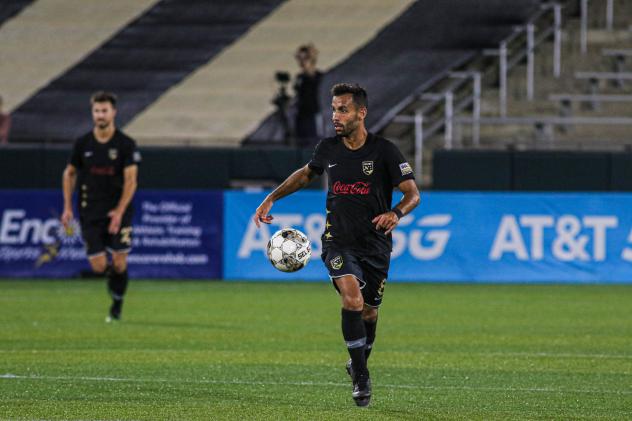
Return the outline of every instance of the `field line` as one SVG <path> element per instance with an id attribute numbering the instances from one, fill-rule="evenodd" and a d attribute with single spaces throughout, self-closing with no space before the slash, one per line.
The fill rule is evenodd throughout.
<path id="1" fill-rule="evenodd" d="M 29 380 L 107 382 L 142 383 L 169 383 L 192 384 L 236 385 L 257 386 L 296 386 L 319 387 L 350 387 L 349 383 L 330 382 L 292 381 L 283 382 L 267 381 L 217 380 L 201 379 L 188 380 L 183 379 L 137 378 L 103 377 L 93 376 L 56 376 L 34 375 L 18 375 L 7 373 L 0 375 L 0 380 Z M 408 385 L 404 384 L 379 384 L 379 388 L 394 389 L 429 390 L 455 390 L 501 392 L 527 392 L 550 393 L 581 394 L 597 394 L 632 395 L 632 390 L 614 390 L 580 389 L 530 388 L 469 386 Z"/>
<path id="2" fill-rule="evenodd" d="M 385 350 L 384 353 L 430 355 L 437 354 L 444 355 L 448 354 L 453 355 L 460 355 L 490 357 L 506 357 L 549 358 L 604 359 L 613 359 L 632 360 L 632 355 L 626 354 L 602 354 L 580 353 L 531 352 L 483 352 L 449 351 L 391 351 Z M 63 349 L 0 349 L 0 353 L 48 353 L 61 352 L 65 353 L 72 352 L 100 352 L 100 349 L 78 349 L 67 348 Z M 168 353 L 191 352 L 191 349 L 144 349 L 142 350 L 117 350 L 117 352 L 150 353 L 156 352 L 161 353 Z M 195 352 L 210 352 L 207 350 L 193 350 Z M 226 352 L 221 350 L 217 352 Z"/>

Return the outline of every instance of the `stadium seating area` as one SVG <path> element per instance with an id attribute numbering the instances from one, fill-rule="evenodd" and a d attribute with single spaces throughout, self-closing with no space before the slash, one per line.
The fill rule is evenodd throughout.
<path id="1" fill-rule="evenodd" d="M 122 2 L 109 5 L 106 17 L 100 17 L 97 4 L 65 0 L 54 5 L 37 2 L 14 19 L 0 33 L 10 39 L 20 39 L 20 44 L 11 43 L 12 55 L 0 50 L 6 56 L 17 56 L 0 76 L 15 81 L 13 89 L 4 90 L 8 107 L 13 114 L 12 142 L 67 142 L 90 126 L 86 110 L 86 98 L 97 88 L 112 89 L 120 95 L 119 124 L 124 125 L 131 121 L 129 132 L 145 144 L 218 143 L 237 145 L 248 131 L 253 129 L 271 108 L 269 101 L 274 91 L 272 79 L 275 70 L 294 67 L 293 52 L 298 42 L 336 42 L 322 62 L 328 65 L 342 59 L 372 36 L 378 29 L 408 6 L 411 1 L 379 2 L 347 2 L 341 6 L 333 2 L 240 2 L 162 1 Z M 341 43 L 331 30 L 351 18 L 363 23 L 347 27 L 348 40 Z M 38 48 L 47 48 L 47 54 L 39 54 L 40 62 L 27 64 L 16 48 L 39 52 Z M 54 29 L 72 28 L 72 32 L 60 38 L 51 36 Z M 88 35 L 82 31 L 93 26 L 101 28 Z M 323 17 L 323 21 L 313 22 L 313 14 Z M 28 69 L 21 74 L 15 70 L 24 67 Z M 46 44 L 41 39 L 54 39 Z"/>
<path id="2" fill-rule="evenodd" d="M 523 21 L 540 3 L 535 0 L 521 0 L 507 10 L 498 0 L 479 2 L 452 0 L 439 3 L 430 1 L 350 1 L 343 4 L 328 0 L 316 2 L 242 1 L 228 3 L 197 1 L 178 2 L 171 0 L 128 2 L 116 1 L 109 5 L 107 14 L 99 13 L 99 3 L 91 1 L 61 0 L 53 6 L 45 2 L 34 2 L 0 29 L 0 36 L 21 41 L 0 47 L 0 54 L 14 58 L 0 76 L 15 82 L 3 92 L 13 116 L 12 142 L 67 142 L 90 127 L 86 104 L 89 94 L 96 89 L 111 89 L 120 95 L 119 123 L 144 144 L 238 145 L 251 132 L 251 139 L 268 143 L 274 140 L 260 134 L 259 125 L 272 110 L 270 102 L 276 88 L 272 77 L 276 70 L 294 70 L 293 51 L 299 43 L 313 41 L 321 52 L 319 65 L 327 72 L 323 84 L 323 101 L 328 101 L 327 87 L 338 80 L 355 81 L 365 85 L 371 94 L 372 109 L 369 124 L 423 84 L 467 60 L 479 49 L 491 45 L 511 31 L 512 25 Z M 19 54 L 19 49 L 34 52 L 26 57 Z"/>
<path id="3" fill-rule="evenodd" d="M 34 1 L 32 0 L 6 0 L 2 3 L 4 3 L 0 9 L 0 26 L 6 21 L 14 16 L 19 13 L 22 9 Z"/>
<path id="4" fill-rule="evenodd" d="M 209 60 L 249 29 L 251 25 L 273 9 L 280 1 L 212 3 L 201 1 L 178 2 L 165 0 L 157 2 L 139 17 L 121 28 L 108 40 L 19 106 L 14 112 L 13 138 L 64 140 L 75 137 L 90 128 L 91 122 L 87 115 L 87 99 L 92 91 L 103 89 L 114 91 L 123 99 L 120 104 L 118 118 L 119 124 L 124 125 L 172 86 L 180 82 L 195 69 Z"/>
<path id="5" fill-rule="evenodd" d="M 421 185 L 431 186 L 433 150 L 444 147 L 496 148 L 514 144 L 521 148 L 541 147 L 599 149 L 627 138 L 629 104 L 625 42 L 631 38 L 624 23 L 631 5 L 615 0 L 614 30 L 603 30 L 603 4 L 588 3 L 588 53 L 577 51 L 580 37 L 579 2 L 565 1 L 561 30 L 561 71 L 559 77 L 552 77 L 552 32 L 543 33 L 552 22 L 553 5 L 536 0 L 515 0 L 509 9 L 501 0 L 446 0 L 350 1 L 340 4 L 333 0 L 313 2 L 270 0 L 255 2 L 242 0 L 228 4 L 195 0 L 183 2 L 171 0 L 112 1 L 104 15 L 98 1 L 60 0 L 54 3 L 38 1 L 9 1 L 0 6 L 0 54 L 4 59 L 0 78 L 8 81 L 0 93 L 13 117 L 11 143 L 68 143 L 91 126 L 87 104 L 90 93 L 99 89 L 114 90 L 120 97 L 118 123 L 144 146 L 191 146 L 224 147 L 285 145 L 271 101 L 278 87 L 273 78 L 276 70 L 295 72 L 294 51 L 298 44 L 313 41 L 320 51 L 319 66 L 325 73 L 319 96 L 327 109 L 330 86 L 339 81 L 357 82 L 368 88 L 370 99 L 368 127 L 396 141 L 412 161 L 415 154 L 415 130 L 411 122 L 415 111 L 426 106 L 424 96 L 429 92 L 448 93 L 453 70 L 477 70 L 483 79 L 480 107 L 481 117 L 476 140 L 469 119 L 472 100 L 455 102 L 454 119 L 448 116 L 441 98 L 433 114 L 424 115 L 425 133 Z M 526 56 L 525 25 L 537 16 L 548 16 L 536 23 L 535 76 L 534 99 L 525 99 Z M 499 107 L 498 45 L 511 38 L 505 116 Z M 560 124 L 558 118 L 569 118 L 569 124 Z M 333 131 L 326 125 L 326 135 Z"/>
<path id="6" fill-rule="evenodd" d="M 328 89 L 335 83 L 341 81 L 352 81 L 360 83 L 368 89 L 371 106 L 367 121 L 369 127 L 374 126 L 386 112 L 414 92 L 418 92 L 431 81 L 446 74 L 450 70 L 461 65 L 474 56 L 479 49 L 489 47 L 511 32 L 513 25 L 524 21 L 537 7 L 539 2 L 531 0 L 514 1 L 511 8 L 502 8 L 502 1 L 490 0 L 473 2 L 465 0 L 451 0 L 438 2 L 423 0 L 415 3 L 370 41 L 332 69 L 326 74 L 322 85 L 321 102 L 327 106 L 330 100 Z M 274 132 L 269 126 L 276 123 L 271 118 L 249 137 L 247 143 L 264 144 L 269 142 L 269 133 Z"/>
<path id="7" fill-rule="evenodd" d="M 30 105 L 21 109 L 25 104 L 32 103 L 40 90 L 46 90 L 55 79 L 67 72 L 115 33 L 151 5 L 156 0 L 140 0 L 132 2 L 124 0 L 108 1 L 107 14 L 103 10 L 103 2 L 96 0 L 59 0 L 54 2 L 46 1 L 34 1 L 0 27 L 0 56 L 3 62 L 0 68 L 1 92 L 5 101 L 5 110 L 14 113 L 11 141 L 16 142 L 26 135 L 34 141 L 43 141 L 55 136 L 55 125 L 71 125 L 70 119 L 85 119 L 86 113 L 85 109 L 86 97 L 81 98 L 84 106 L 79 116 L 70 115 L 72 101 L 75 88 L 64 90 L 52 103 L 46 100 L 40 110 Z M 5 10 L 6 5 L 3 1 L 0 9 Z"/>
<path id="8" fill-rule="evenodd" d="M 434 151 L 468 150 L 473 160 L 487 155 L 475 153 L 482 149 L 502 150 L 507 148 L 519 150 L 610 151 L 616 154 L 629 149 L 630 106 L 628 46 L 632 36 L 629 26 L 632 4 L 615 0 L 607 2 L 578 2 L 544 3 L 522 23 L 514 27 L 511 32 L 480 53 L 457 72 L 432 80 L 419 92 L 414 92 L 389 112 L 373 129 L 398 142 L 401 148 L 415 163 L 422 186 L 438 187 L 433 178 Z M 576 173 L 565 173 L 565 179 L 541 188 L 556 190 L 560 182 L 577 189 L 572 180 Z M 417 128 L 414 122 L 417 111 L 423 121 Z M 463 180 L 460 189 L 468 189 L 468 183 Z M 482 83 L 475 88 L 475 74 Z M 484 188 L 499 188 L 493 182 Z M 453 168 L 456 162 L 446 165 L 441 168 Z M 485 162 L 481 161 L 479 167 L 485 167 Z M 504 50 L 506 59 L 500 59 Z"/>
<path id="9" fill-rule="evenodd" d="M 174 139 L 178 139 L 178 143 L 238 147 L 245 136 L 254 130 L 273 108 L 271 100 L 276 90 L 274 75 L 277 71 L 293 71 L 296 67 L 294 52 L 299 44 L 313 42 L 320 50 L 319 65 L 325 70 L 342 61 L 376 35 L 381 28 L 402 13 L 411 4 L 410 0 L 383 1 L 379 0 L 349 0 L 342 2 L 335 0 L 320 0 L 316 2 L 308 1 L 289 1 L 283 3 L 206 65 L 200 67 L 179 85 L 175 86 L 129 125 L 127 130 L 144 144 L 174 144 Z"/>
<path id="10" fill-rule="evenodd" d="M 558 78 L 553 75 L 552 42 L 539 45 L 535 51 L 534 94 L 531 100 L 526 95 L 526 63 L 520 63 L 508 74 L 507 116 L 519 118 L 504 124 L 486 124 L 481 127 L 481 143 L 487 147 L 503 147 L 509 144 L 525 149 L 608 150 L 621 150 L 629 143 L 630 117 L 630 85 L 624 81 L 629 70 L 629 62 L 618 57 L 617 51 L 625 51 L 632 39 L 632 35 L 628 28 L 632 4 L 622 1 L 613 1 L 612 28 L 607 29 L 606 17 L 607 11 L 606 2 L 587 2 L 586 18 L 585 51 L 581 47 L 582 29 L 580 6 L 570 1 L 564 15 L 561 48 L 561 68 Z M 493 87 L 483 92 L 483 114 L 487 116 L 498 116 L 498 90 Z M 556 122 L 555 118 L 568 119 L 569 125 L 561 121 Z M 469 144 L 466 133 L 462 145 Z"/>

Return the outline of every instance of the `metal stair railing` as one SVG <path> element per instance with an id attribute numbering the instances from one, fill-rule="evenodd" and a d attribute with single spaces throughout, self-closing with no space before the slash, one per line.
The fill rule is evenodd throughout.
<path id="1" fill-rule="evenodd" d="M 454 116 L 472 106 L 472 116 L 470 120 L 472 127 L 472 142 L 474 146 L 479 146 L 480 120 L 481 72 L 477 71 L 464 72 L 450 73 L 447 77 L 459 79 L 460 81 L 449 85 L 440 92 L 424 92 L 415 99 L 431 101 L 415 109 L 413 114 L 398 114 L 391 119 L 392 123 L 409 124 L 414 125 L 414 164 L 416 175 L 421 178 L 424 140 L 444 129 L 444 147 L 448 149 L 452 148 L 454 139 L 453 122 Z M 523 25 L 515 27 L 514 32 L 499 43 L 499 49 L 484 50 L 482 55 L 493 55 L 499 57 L 499 108 L 501 117 L 507 114 L 507 80 L 508 72 L 526 57 L 527 61 L 527 71 L 526 78 L 528 99 L 533 99 L 535 82 L 534 77 L 535 49 L 552 36 L 554 44 L 553 53 L 553 73 L 557 78 L 561 73 L 561 27 L 562 23 L 561 12 L 562 6 L 558 3 L 546 3 Z M 444 117 L 433 122 L 428 128 L 423 125 L 428 123 L 426 114 L 441 105 L 444 107 Z M 463 86 L 463 82 L 471 79 L 471 91 L 460 101 L 454 103 L 455 91 Z M 537 34 L 538 25 L 542 26 Z"/>
<path id="2" fill-rule="evenodd" d="M 587 40 L 588 24 L 588 0 L 580 0 L 580 48 L 582 55 L 587 53 L 588 38 Z M 614 0 L 606 0 L 606 30 L 611 31 L 613 30 L 614 14 Z"/>
<path id="3" fill-rule="evenodd" d="M 479 118 L 479 124 L 484 125 L 528 125 L 533 126 L 538 131 L 545 133 L 548 141 L 553 141 L 553 126 L 566 127 L 577 125 L 632 126 L 632 117 L 619 116 L 603 117 L 573 117 L 551 116 L 512 116 L 508 117 L 483 117 Z M 453 117 L 454 124 L 472 124 L 474 118 L 465 116 Z"/>
<path id="4" fill-rule="evenodd" d="M 444 140 L 446 149 L 452 148 L 453 140 L 453 117 L 468 108 L 472 107 L 472 124 L 473 140 L 477 145 L 479 141 L 479 129 L 481 90 L 481 73 L 474 71 L 466 71 L 462 72 L 451 72 L 448 76 L 454 80 L 439 93 L 426 92 L 418 96 L 418 100 L 429 101 L 415 110 L 414 115 L 399 115 L 394 118 L 393 123 L 414 124 L 414 162 L 415 174 L 421 181 L 423 162 L 423 151 L 424 139 L 433 136 L 444 128 Z M 440 105 L 444 107 L 444 117 L 436 120 L 428 127 L 424 129 L 425 116 Z M 468 84 L 470 78 L 472 82 L 472 87 L 465 97 L 455 101 L 455 92 Z"/>
<path id="5" fill-rule="evenodd" d="M 498 49 L 487 49 L 482 52 L 487 56 L 498 56 L 499 90 L 499 113 L 502 117 L 507 115 L 507 105 L 508 75 L 509 71 L 526 58 L 527 62 L 526 69 L 526 88 L 528 100 L 533 100 L 535 84 L 534 70 L 535 66 L 535 48 L 553 35 L 553 74 L 557 79 L 561 73 L 561 31 L 562 21 L 561 12 L 562 6 L 558 3 L 548 3 L 542 5 L 540 10 L 530 18 L 527 24 L 521 26 L 517 26 L 512 34 L 500 42 Z M 535 34 L 538 22 L 546 24 Z M 552 12 L 552 23 L 545 22 Z"/>

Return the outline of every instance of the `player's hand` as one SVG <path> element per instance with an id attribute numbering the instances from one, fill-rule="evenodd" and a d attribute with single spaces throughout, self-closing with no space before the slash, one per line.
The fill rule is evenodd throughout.
<path id="1" fill-rule="evenodd" d="M 70 223 L 73 219 L 74 217 L 72 209 L 64 209 L 64 210 L 61 217 L 61 222 L 65 229 L 67 229 Z"/>
<path id="2" fill-rule="evenodd" d="M 256 210 L 253 219 L 258 229 L 261 223 L 269 224 L 273 221 L 273 216 L 269 214 L 273 204 L 274 203 L 266 198 L 260 205 Z"/>
<path id="3" fill-rule="evenodd" d="M 110 223 L 108 228 L 108 232 L 111 234 L 117 234 L 119 231 L 121 226 L 121 222 L 123 214 L 115 209 L 109 212 L 108 215 L 110 218 Z"/>
<path id="4" fill-rule="evenodd" d="M 397 215 L 393 211 L 389 211 L 375 217 L 372 221 L 376 226 L 376 230 L 385 230 L 385 234 L 389 233 L 398 225 L 399 219 Z"/>

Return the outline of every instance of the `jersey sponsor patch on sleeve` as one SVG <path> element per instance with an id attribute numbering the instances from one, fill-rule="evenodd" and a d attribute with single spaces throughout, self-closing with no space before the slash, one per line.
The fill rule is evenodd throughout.
<path id="1" fill-rule="evenodd" d="M 411 167 L 408 162 L 403 162 L 405 163 L 400 163 L 399 166 L 402 176 L 404 176 L 412 173 L 413 171 Z"/>
<path id="2" fill-rule="evenodd" d="M 139 151 L 135 151 L 133 154 L 133 161 L 136 163 L 141 162 L 142 158 L 141 159 L 141 155 Z"/>

